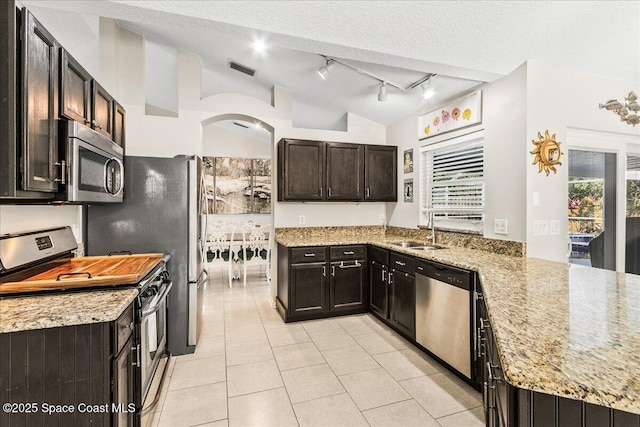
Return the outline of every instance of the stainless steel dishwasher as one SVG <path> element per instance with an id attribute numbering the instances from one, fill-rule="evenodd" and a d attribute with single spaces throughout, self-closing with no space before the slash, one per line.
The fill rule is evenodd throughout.
<path id="1" fill-rule="evenodd" d="M 471 310 L 472 272 L 433 262 L 419 261 L 416 268 L 416 341 L 445 362 L 470 379 L 472 370 L 471 359 L 471 345 L 472 340 L 471 327 Z"/>

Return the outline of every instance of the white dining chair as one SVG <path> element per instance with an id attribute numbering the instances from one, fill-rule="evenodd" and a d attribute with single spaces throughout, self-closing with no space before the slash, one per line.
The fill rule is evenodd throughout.
<path id="1" fill-rule="evenodd" d="M 209 272 L 212 269 L 221 268 L 222 272 L 222 278 L 224 278 L 224 270 L 226 269 L 228 273 L 228 279 L 229 287 L 232 287 L 234 256 L 232 249 L 235 235 L 235 226 L 232 224 L 228 224 L 222 221 L 218 221 L 210 225 L 207 231 L 207 239 L 206 244 L 207 252 L 206 267 Z"/>
<path id="2" fill-rule="evenodd" d="M 265 275 L 267 280 L 271 281 L 271 251 L 273 244 L 274 234 L 271 230 L 271 224 L 262 225 L 253 223 L 255 224 L 243 224 L 242 229 L 243 241 L 242 252 L 243 286 L 246 286 L 247 274 L 248 267 L 257 266 L 265 266 Z"/>

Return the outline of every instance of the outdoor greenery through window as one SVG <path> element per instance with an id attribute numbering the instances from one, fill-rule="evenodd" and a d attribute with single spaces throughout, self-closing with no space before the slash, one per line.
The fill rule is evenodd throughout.
<path id="1" fill-rule="evenodd" d="M 263 159 L 252 159 L 221 157 L 204 157 L 205 183 L 207 194 L 209 212 L 216 214 L 271 214 L 271 196 L 272 192 L 271 177 L 271 160 Z"/>
<path id="2" fill-rule="evenodd" d="M 482 232 L 484 212 L 484 139 L 481 131 L 451 140 L 424 147 L 422 151 L 422 171 L 421 224 L 427 224 L 430 211 L 434 212 L 435 226 L 438 228 L 478 232 Z"/>

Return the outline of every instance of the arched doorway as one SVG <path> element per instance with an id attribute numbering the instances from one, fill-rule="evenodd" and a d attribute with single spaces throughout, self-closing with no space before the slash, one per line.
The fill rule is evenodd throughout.
<path id="1" fill-rule="evenodd" d="M 202 121 L 202 147 L 201 151 L 205 167 L 205 184 L 208 200 L 207 207 L 209 224 L 218 221 L 234 224 L 238 231 L 248 220 L 258 224 L 268 224 L 273 231 L 275 206 L 272 189 L 275 189 L 276 175 L 274 171 L 274 127 L 256 117 L 240 114 L 222 114 Z M 272 262 L 271 303 L 275 307 L 275 263 Z"/>

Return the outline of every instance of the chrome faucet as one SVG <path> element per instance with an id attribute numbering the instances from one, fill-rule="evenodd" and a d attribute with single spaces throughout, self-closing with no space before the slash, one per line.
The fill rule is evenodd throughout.
<path id="1" fill-rule="evenodd" d="M 429 212 L 428 227 L 431 231 L 431 243 L 433 247 L 435 244 L 435 214 L 433 210 L 430 210 Z"/>

